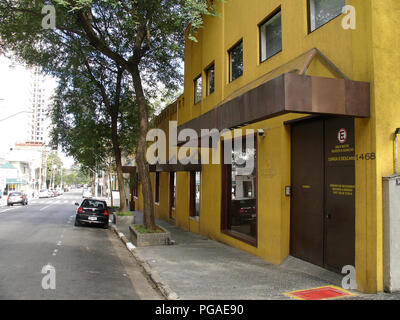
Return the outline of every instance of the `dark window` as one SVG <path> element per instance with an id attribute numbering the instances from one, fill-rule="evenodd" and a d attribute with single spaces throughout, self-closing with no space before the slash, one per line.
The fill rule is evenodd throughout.
<path id="1" fill-rule="evenodd" d="M 201 181 L 201 172 L 191 172 L 190 175 L 190 215 L 193 217 L 199 217 L 200 215 L 200 203 Z"/>
<path id="2" fill-rule="evenodd" d="M 135 175 L 134 182 L 134 184 L 133 193 L 135 197 L 138 197 L 139 181 L 139 176 L 137 172 Z"/>
<path id="3" fill-rule="evenodd" d="M 231 82 L 243 75 L 243 42 L 242 40 L 230 50 L 229 51 L 229 57 L 230 75 L 230 79 L 229 77 L 230 82 Z"/>
<path id="4" fill-rule="evenodd" d="M 195 104 L 199 103 L 202 99 L 202 77 L 200 76 L 194 80 L 194 102 Z"/>
<path id="5" fill-rule="evenodd" d="M 282 51 L 282 35 L 281 12 L 279 8 L 279 11 L 272 16 L 259 26 L 260 32 L 260 36 L 261 62 L 265 61 L 279 52 Z"/>
<path id="6" fill-rule="evenodd" d="M 342 9 L 345 5 L 345 0 L 308 0 L 309 14 L 309 32 L 312 32 L 330 21 L 338 16 L 342 13 Z"/>
<path id="7" fill-rule="evenodd" d="M 160 173 L 158 172 L 156 172 L 155 177 L 155 202 L 158 203 L 160 202 Z"/>
<path id="8" fill-rule="evenodd" d="M 221 222 L 221 226 L 222 232 L 256 246 L 257 244 L 257 189 L 256 191 L 257 182 L 256 178 L 257 174 L 256 135 L 239 138 L 237 139 L 242 139 L 242 152 L 231 151 L 232 164 L 222 164 L 222 189 Z M 230 142 L 233 150 L 233 141 Z M 225 142 L 222 149 L 226 148 Z"/>
<path id="9" fill-rule="evenodd" d="M 88 200 L 84 200 L 84 201 L 81 206 L 84 208 L 95 208 L 106 209 L 107 207 L 106 203 L 104 201 Z"/>
<path id="10" fill-rule="evenodd" d="M 172 208 L 176 208 L 176 173 L 174 172 L 170 172 L 170 207 Z"/>
<path id="11" fill-rule="evenodd" d="M 207 89 L 207 95 L 208 95 L 212 94 L 215 90 L 215 66 L 213 63 L 206 71 Z"/>

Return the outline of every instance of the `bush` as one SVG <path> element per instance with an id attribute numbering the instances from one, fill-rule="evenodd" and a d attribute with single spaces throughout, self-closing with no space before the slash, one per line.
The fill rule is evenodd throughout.
<path id="1" fill-rule="evenodd" d="M 118 212 L 117 210 L 116 215 L 119 216 L 132 216 L 132 212 Z"/>
<path id="2" fill-rule="evenodd" d="M 134 225 L 135 228 L 137 232 L 142 233 L 140 234 L 157 233 L 163 233 L 165 232 L 161 229 L 153 230 L 146 229 L 143 225 Z"/>

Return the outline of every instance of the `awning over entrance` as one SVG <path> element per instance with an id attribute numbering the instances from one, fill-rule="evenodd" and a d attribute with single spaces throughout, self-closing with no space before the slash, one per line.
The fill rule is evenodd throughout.
<path id="1" fill-rule="evenodd" d="M 359 117 L 366 118 L 370 116 L 370 83 L 349 80 L 338 68 L 317 49 L 313 49 L 252 82 L 235 92 L 224 100 L 219 106 L 208 112 L 179 126 L 178 131 L 188 128 L 195 130 L 200 137 L 201 129 L 234 129 L 284 114 L 291 113 Z M 305 75 L 314 59 L 318 59 L 329 68 L 336 78 L 328 78 Z"/>
<path id="2" fill-rule="evenodd" d="M 136 166 L 123 166 L 122 169 L 123 173 L 135 174 L 136 172 Z"/>
<path id="3" fill-rule="evenodd" d="M 150 172 L 187 172 L 198 171 L 202 171 L 202 167 L 201 164 L 189 164 L 185 165 L 181 164 L 177 163 L 179 164 L 165 164 L 149 165 Z"/>
<path id="4" fill-rule="evenodd" d="M 202 167 L 201 164 L 192 164 L 184 165 L 179 163 L 177 164 L 164 164 L 148 165 L 149 167 L 149 171 L 152 172 L 187 172 L 198 171 L 202 171 Z M 123 169 L 123 173 L 126 173 L 135 174 L 137 169 L 136 166 L 124 166 Z"/>
<path id="5" fill-rule="evenodd" d="M 15 178 L 13 179 L 6 179 L 6 184 L 20 184 L 24 185 L 29 183 L 25 180 L 19 178 Z"/>

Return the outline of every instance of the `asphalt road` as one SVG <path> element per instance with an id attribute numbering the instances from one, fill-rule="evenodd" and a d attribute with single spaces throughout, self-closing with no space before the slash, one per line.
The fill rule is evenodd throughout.
<path id="1" fill-rule="evenodd" d="M 33 200 L 26 206 L 0 207 L 0 299 L 70 299 L 87 300 L 107 299 L 130 300 L 145 299 L 150 300 L 161 299 L 160 294 L 152 286 L 140 268 L 112 232 L 98 227 L 74 227 L 74 218 L 76 207 L 74 203 L 82 200 L 79 193 L 67 193 L 57 198 Z M 43 269 L 47 265 L 52 266 Z"/>

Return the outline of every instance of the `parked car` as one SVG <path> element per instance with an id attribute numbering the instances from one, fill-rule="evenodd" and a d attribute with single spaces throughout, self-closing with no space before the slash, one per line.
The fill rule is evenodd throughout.
<path id="1" fill-rule="evenodd" d="M 12 206 L 15 204 L 28 205 L 28 200 L 26 194 L 25 194 L 21 192 L 14 192 L 10 193 L 7 199 L 7 204 L 8 206 Z"/>
<path id="2" fill-rule="evenodd" d="M 39 198 L 47 198 L 51 197 L 52 194 L 50 190 L 46 189 L 41 189 L 43 190 L 40 190 L 39 194 Z"/>
<path id="3" fill-rule="evenodd" d="M 241 198 L 243 199 L 238 199 L 232 200 L 231 205 L 231 210 L 232 224 L 237 225 L 246 224 L 244 223 L 249 223 L 256 220 L 256 200 L 253 198 Z"/>
<path id="4" fill-rule="evenodd" d="M 104 228 L 108 228 L 109 222 L 109 210 L 105 201 L 93 199 L 84 199 L 81 204 L 75 202 L 75 205 L 79 206 L 76 213 L 75 222 L 75 226 L 79 226 L 83 224 L 91 224 L 100 225 Z"/>
<path id="5" fill-rule="evenodd" d="M 91 198 L 92 196 L 92 194 L 91 189 L 84 189 L 82 193 L 82 197 L 85 198 Z"/>

